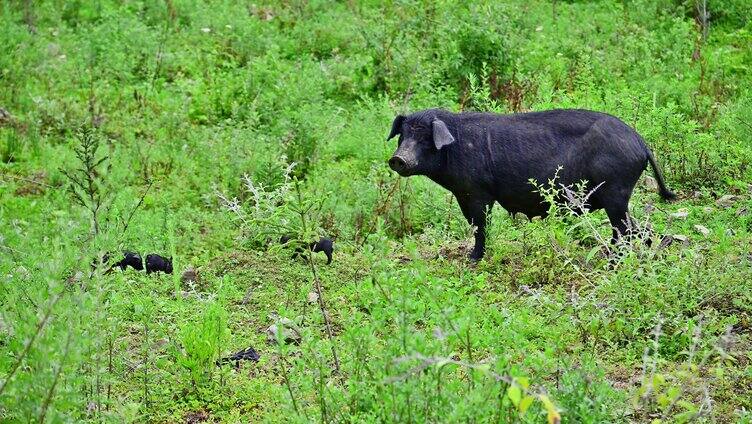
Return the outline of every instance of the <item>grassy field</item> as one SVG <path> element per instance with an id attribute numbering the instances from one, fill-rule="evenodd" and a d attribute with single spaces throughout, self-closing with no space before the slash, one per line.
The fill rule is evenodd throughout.
<path id="1" fill-rule="evenodd" d="M 752 3 L 747 0 L 502 1 L 200 1 L 192 0 L 0 1 L 0 422 L 464 422 L 587 423 L 752 422 Z M 505 113 L 573 107 L 609 112 L 636 128 L 649 143 L 679 201 L 663 203 L 647 178 L 639 183 L 631 202 L 631 213 L 655 242 L 609 245 L 610 230 L 604 212 L 572 217 L 570 204 L 555 204 L 550 218 L 529 222 L 497 208 L 490 226 L 487 256 L 476 265 L 466 259 L 473 235 L 451 194 L 422 176 L 402 180 L 385 164 L 397 143 L 385 141 L 394 115 L 430 107 Z M 126 250 L 173 257 L 173 274 L 113 270 L 100 261 Z M 276 242 L 286 233 L 299 242 L 326 236 L 336 239 L 332 265 L 320 254 L 291 258 L 292 249 Z M 252 346 L 261 359 L 218 365 L 216 360 Z"/>

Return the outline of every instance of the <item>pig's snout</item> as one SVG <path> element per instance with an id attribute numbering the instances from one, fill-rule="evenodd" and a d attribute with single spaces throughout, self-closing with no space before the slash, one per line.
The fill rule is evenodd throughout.
<path id="1" fill-rule="evenodd" d="M 401 173 L 405 171 L 407 167 L 407 162 L 403 159 L 395 155 L 388 161 L 390 168 L 395 171 L 399 173 Z"/>

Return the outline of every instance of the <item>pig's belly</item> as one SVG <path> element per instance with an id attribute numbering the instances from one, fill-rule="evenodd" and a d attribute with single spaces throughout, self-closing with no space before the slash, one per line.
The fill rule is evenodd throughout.
<path id="1" fill-rule="evenodd" d="M 529 219 L 535 217 L 535 216 L 546 217 L 548 214 L 549 205 L 539 196 L 536 194 L 527 196 L 523 199 L 506 199 L 500 198 L 495 200 L 500 204 L 500 206 L 512 214 L 519 213 L 526 215 Z"/>

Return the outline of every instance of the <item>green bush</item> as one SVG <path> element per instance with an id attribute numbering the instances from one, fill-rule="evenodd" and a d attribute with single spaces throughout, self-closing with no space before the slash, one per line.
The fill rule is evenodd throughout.
<path id="1" fill-rule="evenodd" d="M 198 322 L 186 324 L 180 331 L 180 341 L 181 347 L 176 354 L 177 363 L 188 370 L 192 385 L 196 385 L 205 382 L 212 374 L 220 355 L 229 336 L 229 330 L 227 326 L 228 315 L 222 306 L 215 302 L 207 304 Z"/>

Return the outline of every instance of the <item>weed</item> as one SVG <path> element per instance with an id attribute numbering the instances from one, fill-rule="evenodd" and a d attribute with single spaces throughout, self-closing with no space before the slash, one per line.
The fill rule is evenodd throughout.
<path id="1" fill-rule="evenodd" d="M 105 163 L 108 159 L 107 155 L 101 155 L 99 151 L 100 142 L 99 135 L 88 127 L 82 127 L 77 134 L 79 144 L 74 150 L 77 158 L 80 163 L 80 167 L 73 170 L 60 170 L 70 181 L 69 191 L 74 200 L 81 206 L 85 208 L 90 215 L 92 234 L 98 235 L 111 205 L 112 190 L 107 184 L 106 175 L 108 171 Z"/>
<path id="2" fill-rule="evenodd" d="M 229 331 L 227 327 L 227 313 L 220 304 L 214 302 L 207 304 L 198 322 L 186 325 L 180 330 L 180 337 L 181 349 L 177 350 L 175 354 L 177 363 L 188 370 L 191 383 L 193 387 L 206 382 L 211 376 L 217 360 L 229 335 Z"/>

